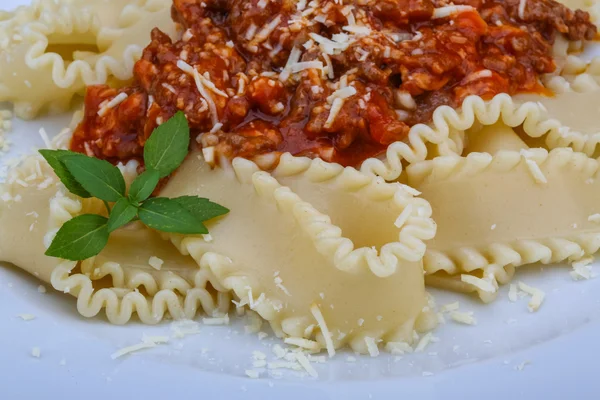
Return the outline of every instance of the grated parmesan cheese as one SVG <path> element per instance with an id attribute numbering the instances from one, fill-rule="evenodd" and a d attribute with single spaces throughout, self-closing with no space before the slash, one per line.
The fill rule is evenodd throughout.
<path id="1" fill-rule="evenodd" d="M 589 218 L 587 219 L 589 222 L 600 223 L 600 213 L 595 213 L 597 214 L 593 214 L 587 217 Z"/>
<path id="2" fill-rule="evenodd" d="M 221 317 L 203 318 L 202 319 L 203 324 L 208 325 L 229 325 L 230 319 L 229 321 L 229 316 L 230 315 L 226 314 L 225 315 Z"/>
<path id="3" fill-rule="evenodd" d="M 510 286 L 508 296 L 510 301 L 512 302 L 516 302 L 518 299 L 517 285 L 515 284 L 510 284 Z"/>
<path id="4" fill-rule="evenodd" d="M 288 337 L 284 339 L 284 343 L 296 346 L 310 350 L 317 351 L 321 348 L 318 342 L 302 338 L 290 337 Z"/>
<path id="5" fill-rule="evenodd" d="M 298 62 L 292 65 L 290 71 L 292 73 L 296 73 L 309 69 L 316 69 L 323 70 L 324 68 L 323 63 L 319 61 L 307 61 L 303 62 Z"/>
<path id="6" fill-rule="evenodd" d="M 460 306 L 458 301 L 451 303 L 445 305 L 441 307 L 440 311 L 443 312 L 449 312 L 458 310 Z"/>
<path id="7" fill-rule="evenodd" d="M 532 363 L 528 360 L 525 361 L 514 367 L 516 368 L 513 369 L 520 371 L 521 371 L 528 365 Z"/>
<path id="8" fill-rule="evenodd" d="M 300 365 L 304 368 L 309 375 L 313 377 L 318 377 L 318 373 L 310 363 L 309 359 L 301 352 L 299 352 L 295 354 L 296 359 Z"/>
<path id="9" fill-rule="evenodd" d="M 258 332 L 257 336 L 259 340 L 262 340 L 269 336 L 268 335 L 266 332 Z"/>
<path id="10" fill-rule="evenodd" d="M 541 290 L 530 286 L 520 281 L 519 280 L 518 285 L 519 289 L 531 296 L 531 300 L 528 304 L 528 308 L 530 312 L 534 312 L 538 310 L 542 303 L 545 297 L 545 293 Z"/>
<path id="11" fill-rule="evenodd" d="M 207 102 L 213 126 L 218 123 L 218 115 L 215 102 L 214 101 L 204 86 L 203 82 L 209 80 L 202 76 L 201 76 L 197 70 L 183 60 L 178 60 L 176 64 L 178 68 L 187 73 L 193 76 L 197 89 L 199 93 L 204 99 Z"/>
<path id="12" fill-rule="evenodd" d="M 215 146 L 211 146 L 209 147 L 202 148 L 202 152 L 204 160 L 209 164 L 212 165 L 216 164 L 215 163 Z"/>
<path id="13" fill-rule="evenodd" d="M 173 332 L 173 336 L 176 338 L 182 338 L 189 335 L 194 335 L 200 333 L 199 325 L 197 322 L 190 320 L 181 320 L 172 323 L 170 327 Z"/>
<path id="14" fill-rule="evenodd" d="M 309 35 L 313 40 L 319 44 L 319 46 L 324 53 L 330 55 L 334 55 L 346 50 L 352 42 L 347 39 L 349 39 L 348 35 L 340 34 L 331 37 L 336 39 L 335 41 L 313 32 L 312 31 Z"/>
<path id="15" fill-rule="evenodd" d="M 371 31 L 371 30 L 368 26 L 352 25 L 342 26 L 342 30 L 359 35 L 366 35 L 364 36 L 370 35 Z"/>
<path id="16" fill-rule="evenodd" d="M 412 214 L 413 210 L 411 204 L 408 204 L 401 213 L 395 221 L 394 224 L 397 228 L 402 228 Z"/>
<path id="17" fill-rule="evenodd" d="M 277 15 L 272 21 L 263 27 L 255 37 L 253 41 L 255 43 L 259 43 L 265 41 L 269 36 L 277 27 L 281 22 L 281 15 Z"/>
<path id="18" fill-rule="evenodd" d="M 325 128 L 330 128 L 335 120 L 335 119 L 341 110 L 343 106 L 344 102 L 344 100 L 339 98 L 336 98 L 333 102 L 327 119 L 324 125 Z"/>
<path id="19" fill-rule="evenodd" d="M 156 344 L 152 342 L 143 342 L 141 343 L 140 343 L 123 348 L 112 354 L 111 353 L 111 357 L 113 360 L 121 357 L 125 355 L 129 354 L 145 349 L 151 348 L 156 346 Z"/>
<path id="20" fill-rule="evenodd" d="M 488 78 L 493 76 L 492 70 L 484 69 L 470 74 L 462 81 L 462 84 L 464 84 L 472 82 L 483 78 Z"/>
<path id="21" fill-rule="evenodd" d="M 165 82 L 162 82 L 161 86 L 168 90 L 170 92 L 176 95 L 177 93 L 174 87 L 171 85 Z M 182 57 L 180 58 L 184 58 L 186 57 Z"/>
<path id="22" fill-rule="evenodd" d="M 327 350 L 329 357 L 333 357 L 335 354 L 335 349 L 331 338 L 331 334 L 327 326 L 323 316 L 317 304 L 313 304 L 310 309 L 320 329 L 325 341 Z"/>
<path id="23" fill-rule="evenodd" d="M 581 259 L 577 261 L 572 262 L 573 271 L 570 272 L 570 275 L 573 280 L 581 280 L 583 279 L 588 280 L 597 276 L 593 273 L 590 265 L 593 261 L 593 256 L 589 256 Z"/>
<path id="24" fill-rule="evenodd" d="M 396 100 L 398 104 L 400 104 L 403 108 L 408 110 L 412 110 L 416 109 L 417 105 L 411 94 L 406 91 L 402 90 L 396 90 L 395 93 Z"/>
<path id="25" fill-rule="evenodd" d="M 255 35 L 258 28 L 254 23 L 251 23 L 244 36 L 246 40 L 251 41 L 252 41 Z"/>
<path id="26" fill-rule="evenodd" d="M 211 134 L 217 133 L 223 126 L 223 124 L 221 123 L 216 123 L 211 129 L 209 132 Z"/>
<path id="27" fill-rule="evenodd" d="M 294 46 L 291 51 L 285 66 L 279 76 L 279 80 L 283 82 L 287 80 L 289 78 L 292 66 L 298 62 L 302 53 L 301 54 L 301 50 Z"/>
<path id="28" fill-rule="evenodd" d="M 374 338 L 366 336 L 364 340 L 367 347 L 368 352 L 371 357 L 377 357 L 379 354 L 379 350 Z"/>
<path id="29" fill-rule="evenodd" d="M 191 30 L 192 29 L 187 29 L 182 36 L 182 40 L 185 42 L 186 42 L 193 38 L 193 34 Z"/>
<path id="30" fill-rule="evenodd" d="M 148 262 L 149 265 L 153 268 L 157 270 L 160 270 L 162 267 L 164 263 L 164 261 L 163 260 L 157 257 L 153 256 L 151 256 Z"/>
<path id="31" fill-rule="evenodd" d="M 334 101 L 336 99 L 340 99 L 344 100 L 356 94 L 357 93 L 356 89 L 352 86 L 347 86 L 339 89 L 334 92 L 329 96 L 327 97 L 327 101 L 330 103 Z"/>
<path id="32" fill-rule="evenodd" d="M 547 183 L 547 180 L 545 176 L 541 170 L 539 166 L 535 161 L 530 159 L 526 159 L 526 164 L 528 168 L 536 183 Z"/>
<path id="33" fill-rule="evenodd" d="M 245 374 L 249 377 L 253 379 L 255 379 L 259 378 L 260 372 L 256 370 L 245 370 Z"/>
<path id="34" fill-rule="evenodd" d="M 427 347 L 429 343 L 435 341 L 433 340 L 433 336 L 431 333 L 427 333 L 420 339 L 417 345 L 414 350 L 414 352 L 421 352 Z"/>
<path id="35" fill-rule="evenodd" d="M 98 116 L 102 117 L 111 109 L 118 105 L 126 99 L 127 99 L 128 95 L 126 93 L 122 92 L 123 93 L 120 93 L 108 102 L 102 104 L 101 108 L 97 111 Z"/>
<path id="36" fill-rule="evenodd" d="M 476 10 L 472 6 L 464 5 L 452 5 L 450 6 L 446 6 L 434 9 L 433 14 L 431 18 L 434 19 L 449 17 L 453 14 Z"/>
<path id="37" fill-rule="evenodd" d="M 31 355 L 36 358 L 39 358 L 41 355 L 41 351 L 39 347 L 33 347 L 31 350 Z"/>
<path id="38" fill-rule="evenodd" d="M 477 323 L 475 317 L 473 316 L 473 312 L 465 312 L 453 311 L 450 313 L 450 317 L 455 321 L 463 324 L 470 325 L 476 325 Z"/>
<path id="39" fill-rule="evenodd" d="M 297 371 L 302 370 L 303 367 L 297 362 L 283 361 L 272 361 L 267 363 L 267 368 L 270 369 L 288 369 L 295 370 Z"/>
<path id="40" fill-rule="evenodd" d="M 486 280 L 471 275 L 465 274 L 461 274 L 461 281 L 470 284 L 483 291 L 487 293 L 494 293 L 498 290 L 493 284 Z"/>
<path id="41" fill-rule="evenodd" d="M 276 287 L 283 291 L 287 296 L 291 296 L 291 295 L 287 289 L 283 284 L 283 281 L 281 277 L 277 276 L 274 278 L 274 282 L 276 286 Z"/>
<path id="42" fill-rule="evenodd" d="M 525 18 L 524 13 L 525 15 L 525 11 L 527 0 L 520 0 L 518 8 L 518 15 L 521 20 L 524 20 Z"/>
<path id="43" fill-rule="evenodd" d="M 329 79 L 333 80 L 335 76 L 333 66 L 330 57 L 326 53 L 322 53 L 323 59 L 324 59 L 326 63 L 326 67 L 327 75 Z M 321 89 L 323 88 L 318 87 Z"/>
<path id="44" fill-rule="evenodd" d="M 399 354 L 412 353 L 413 349 L 408 343 L 404 342 L 389 342 L 387 343 L 386 344 L 386 350 L 392 354 Z"/>

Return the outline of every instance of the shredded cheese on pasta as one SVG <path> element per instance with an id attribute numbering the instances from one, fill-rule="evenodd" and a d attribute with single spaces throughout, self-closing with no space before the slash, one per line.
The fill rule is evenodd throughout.
<path id="1" fill-rule="evenodd" d="M 317 322 L 325 341 L 327 350 L 329 357 L 333 357 L 335 354 L 335 349 L 331 338 L 331 334 L 327 326 L 323 316 L 319 308 L 316 304 L 313 304 L 310 309 L 311 312 Z"/>

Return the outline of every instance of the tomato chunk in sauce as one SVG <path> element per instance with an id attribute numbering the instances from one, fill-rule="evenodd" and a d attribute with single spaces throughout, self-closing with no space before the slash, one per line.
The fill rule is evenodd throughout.
<path id="1" fill-rule="evenodd" d="M 85 117 L 74 134 L 71 145 L 73 150 L 115 162 L 142 158 L 144 143 L 154 128 L 180 110 L 184 112 L 197 142 L 204 146 L 214 146 L 218 156 L 251 158 L 263 154 L 288 152 L 356 166 L 367 158 L 381 154 L 390 143 L 405 140 L 411 126 L 430 121 L 433 111 L 441 105 L 459 106 L 469 94 L 489 99 L 497 93 L 543 92 L 538 76 L 556 70 L 551 50 L 557 34 L 569 40 L 590 40 L 596 38 L 596 29 L 586 12 L 571 10 L 552 0 L 410 0 L 173 0 L 172 18 L 182 29 L 177 41 L 155 28 L 151 33 L 151 40 L 134 69 L 134 82 L 129 86 L 116 89 L 104 85 L 88 87 L 85 99 Z M 111 108 L 117 95 L 122 100 Z"/>

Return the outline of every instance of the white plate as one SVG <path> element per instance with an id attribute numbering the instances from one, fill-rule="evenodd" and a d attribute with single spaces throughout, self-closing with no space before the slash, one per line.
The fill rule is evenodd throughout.
<path id="1" fill-rule="evenodd" d="M 261 350 L 272 359 L 271 346 L 279 341 L 271 335 L 260 342 L 256 335 L 245 335 L 243 320 L 235 320 L 231 326 L 203 326 L 199 334 L 180 339 L 172 338 L 169 343 L 115 360 L 109 356 L 122 347 L 139 343 L 142 335 L 172 335 L 169 322 L 152 327 L 134 323 L 123 326 L 110 326 L 103 317 L 85 319 L 77 313 L 74 298 L 57 292 L 47 285 L 48 293 L 38 293 L 39 281 L 8 265 L 0 265 L 0 399 L 62 398 L 67 399 L 145 398 L 184 397 L 303 399 L 399 399 L 409 395 L 419 399 L 460 398 L 506 399 L 511 398 L 596 398 L 600 327 L 600 278 L 588 281 L 573 282 L 568 274 L 569 266 L 535 266 L 520 269 L 516 278 L 546 291 L 546 300 L 537 314 L 527 312 L 527 297 L 514 303 L 508 302 L 507 287 L 503 288 L 496 302 L 487 306 L 466 296 L 433 291 L 439 305 L 459 299 L 463 311 L 473 310 L 478 326 L 467 326 L 449 322 L 433 332 L 441 341 L 432 344 L 422 353 L 396 357 L 384 354 L 377 358 L 356 355 L 356 362 L 348 362 L 349 352 L 338 353 L 335 358 L 323 364 L 313 364 L 319 374 L 317 380 L 296 372 L 282 371 L 282 377 L 263 372 L 259 380 L 246 377 L 245 370 L 252 368 L 252 350 Z M 61 116 L 30 122 L 14 120 L 14 131 L 8 134 L 14 143 L 9 155 L 0 156 L 2 162 L 11 157 L 27 153 L 44 144 L 36 131 L 43 125 L 51 136 L 66 124 L 70 116 Z M 34 314 L 36 319 L 24 322 L 17 314 Z M 31 356 L 33 346 L 42 350 L 39 359 Z"/>

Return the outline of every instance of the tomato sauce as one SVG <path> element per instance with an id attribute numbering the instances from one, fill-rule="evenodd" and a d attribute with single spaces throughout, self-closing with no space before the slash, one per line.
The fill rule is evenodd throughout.
<path id="1" fill-rule="evenodd" d="M 596 38 L 596 29 L 585 12 L 571 10 L 552 0 L 462 0 L 451 3 L 445 0 L 205 0 L 174 0 L 171 17 L 182 29 L 176 41 L 157 29 L 152 30 L 150 43 L 134 67 L 134 84 L 116 90 L 104 85 L 88 87 L 85 100 L 85 117 L 73 136 L 71 149 L 115 162 L 142 158 L 144 143 L 154 128 L 180 110 L 186 114 L 194 139 L 191 145 L 214 146 L 218 156 L 252 158 L 262 154 L 288 152 L 356 166 L 367 158 L 380 154 L 393 142 L 405 140 L 412 125 L 430 122 L 433 111 L 442 104 L 457 108 L 468 95 L 476 95 L 488 99 L 499 93 L 547 92 L 540 83 L 540 75 L 555 71 L 552 48 L 556 35 L 563 35 L 569 40 L 590 40 Z M 120 103 L 107 107 L 121 92 L 127 96 Z"/>

